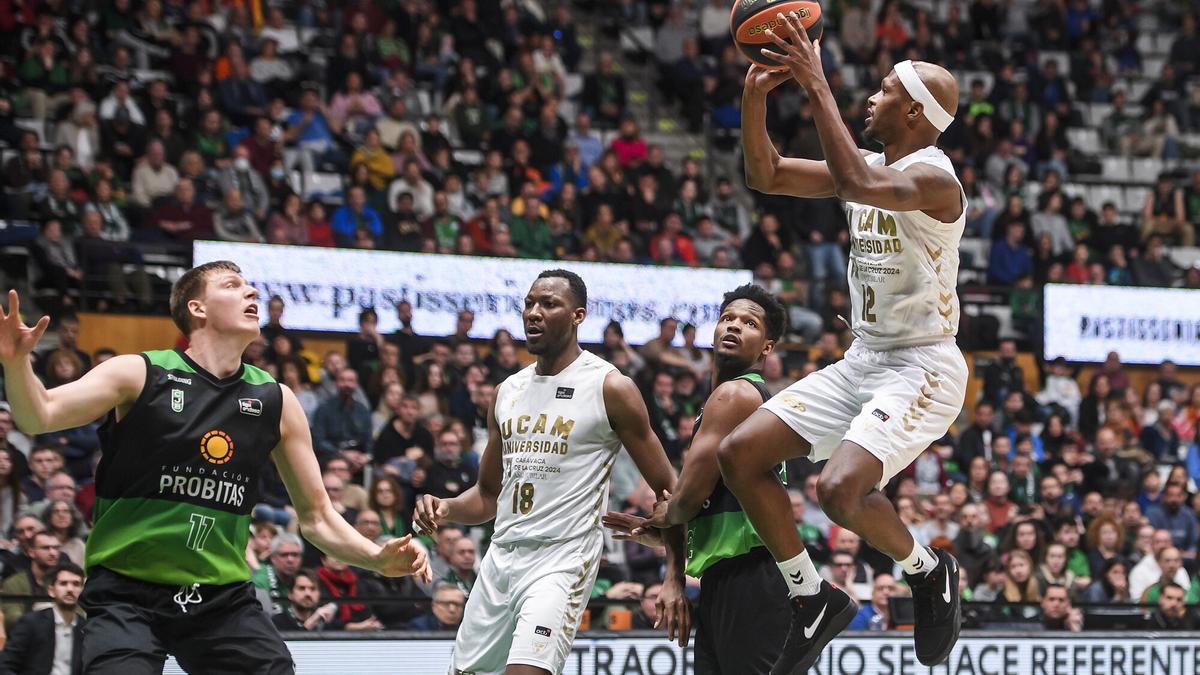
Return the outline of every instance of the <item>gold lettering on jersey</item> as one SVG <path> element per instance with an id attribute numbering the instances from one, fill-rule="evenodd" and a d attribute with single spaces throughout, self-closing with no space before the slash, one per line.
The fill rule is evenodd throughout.
<path id="1" fill-rule="evenodd" d="M 573 419 L 564 420 L 561 416 L 558 416 L 555 421 L 550 433 L 560 437 L 565 441 L 567 441 L 575 423 Z"/>
<path id="2" fill-rule="evenodd" d="M 877 209 L 861 209 L 859 213 L 858 220 L 851 237 L 851 247 L 852 251 L 865 254 L 881 254 L 902 253 L 903 245 L 897 234 L 897 224 L 894 216 L 890 214 L 885 215 Z M 873 230 L 882 237 L 891 237 L 887 239 L 864 238 L 852 235 L 857 233 L 868 232 Z"/>
<path id="3" fill-rule="evenodd" d="M 503 453 L 529 452 L 558 454 L 565 455 L 568 451 L 568 440 L 576 421 L 556 415 L 551 424 L 549 415 L 542 413 L 535 418 L 529 415 L 521 415 L 515 418 L 509 418 L 500 423 L 500 430 L 503 441 Z M 547 434 L 556 438 L 546 439 L 513 439 L 515 429 L 515 435 Z"/>

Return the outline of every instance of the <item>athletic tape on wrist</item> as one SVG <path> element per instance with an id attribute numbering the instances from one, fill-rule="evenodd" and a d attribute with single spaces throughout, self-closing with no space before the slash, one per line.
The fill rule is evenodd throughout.
<path id="1" fill-rule="evenodd" d="M 945 131 L 954 119 L 936 100 L 918 75 L 910 59 L 895 64 L 894 69 L 902 84 L 913 100 L 922 103 L 924 114 L 931 124 L 941 132 Z"/>

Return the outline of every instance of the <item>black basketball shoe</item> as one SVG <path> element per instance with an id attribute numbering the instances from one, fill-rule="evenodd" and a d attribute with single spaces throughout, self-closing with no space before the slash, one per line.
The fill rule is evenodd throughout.
<path id="1" fill-rule="evenodd" d="M 940 563 L 928 574 L 903 575 L 912 590 L 915 623 L 914 634 L 915 649 L 918 660 L 925 666 L 933 666 L 947 659 L 959 636 L 961 621 L 961 597 L 959 591 L 960 567 L 955 558 L 944 550 L 931 548 Z"/>
<path id="2" fill-rule="evenodd" d="M 820 590 L 816 595 L 798 596 L 791 598 L 791 624 L 782 652 L 771 671 L 771 675 L 803 675 L 815 664 L 826 644 L 847 627 L 859 609 L 847 593 L 826 581 L 822 581 Z"/>

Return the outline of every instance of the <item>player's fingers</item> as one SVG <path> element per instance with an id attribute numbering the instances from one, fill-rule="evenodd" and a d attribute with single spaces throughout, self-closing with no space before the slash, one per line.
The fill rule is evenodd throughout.
<path id="1" fill-rule="evenodd" d="M 393 541 L 399 542 L 396 546 L 403 547 L 407 546 L 412 539 L 412 534 L 407 534 L 402 537 L 397 538 Z"/>
<path id="2" fill-rule="evenodd" d="M 15 289 L 10 289 L 8 296 L 8 312 L 5 318 L 16 317 L 19 321 L 19 298 Z"/>
<path id="3" fill-rule="evenodd" d="M 686 647 L 690 636 L 691 625 L 690 616 L 690 608 L 684 599 L 681 614 L 681 626 L 679 638 L 680 638 L 679 644 L 681 648 Z"/>
<path id="4" fill-rule="evenodd" d="M 797 45 L 807 45 L 812 43 L 798 13 L 791 11 L 788 17 L 788 24 L 792 38 Z"/>
<path id="5" fill-rule="evenodd" d="M 32 337 L 34 342 L 38 342 L 47 329 L 50 321 L 49 316 L 43 315 L 31 330 Z"/>
<path id="6" fill-rule="evenodd" d="M 766 29 L 764 32 L 775 44 L 786 51 L 792 48 L 790 44 L 782 37 L 770 29 Z M 765 49 L 762 51 L 771 51 Z"/>
<path id="7" fill-rule="evenodd" d="M 799 46 L 805 43 L 798 33 L 794 24 L 797 19 L 792 11 L 787 13 L 779 13 L 778 17 L 785 23 L 787 31 L 791 44 Z"/>

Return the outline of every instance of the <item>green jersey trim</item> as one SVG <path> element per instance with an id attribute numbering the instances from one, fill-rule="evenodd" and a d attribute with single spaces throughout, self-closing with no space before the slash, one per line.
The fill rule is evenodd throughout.
<path id="1" fill-rule="evenodd" d="M 245 560 L 245 551 L 249 536 L 250 514 L 240 515 L 196 505 L 149 498 L 97 498 L 95 505 L 95 524 L 86 544 L 85 566 L 90 573 L 94 567 L 101 566 L 121 574 L 148 582 L 169 585 L 199 584 L 206 585 L 222 585 L 250 580 L 250 572 Z"/>
<path id="2" fill-rule="evenodd" d="M 242 376 L 242 380 L 247 383 L 253 385 L 258 385 L 274 383 L 276 380 L 267 372 L 249 364 L 245 364 Z"/>
<path id="3" fill-rule="evenodd" d="M 197 372 L 182 357 L 176 350 L 153 350 L 144 352 L 150 363 L 166 370 L 175 370 L 190 373 Z"/>

